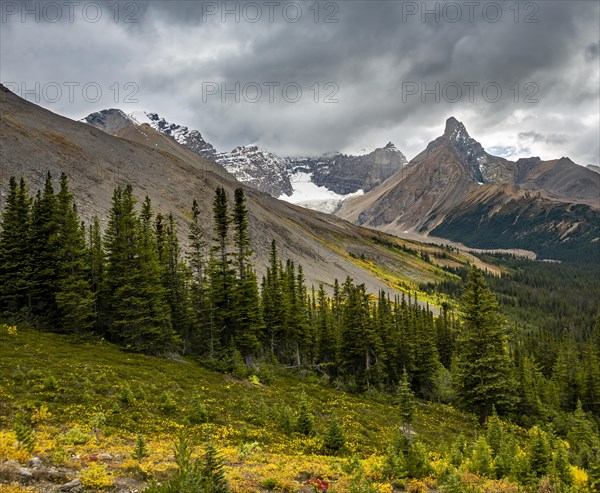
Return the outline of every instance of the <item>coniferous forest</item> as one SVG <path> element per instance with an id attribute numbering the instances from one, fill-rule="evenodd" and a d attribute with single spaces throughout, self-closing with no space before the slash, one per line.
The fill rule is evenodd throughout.
<path id="1" fill-rule="evenodd" d="M 438 315 L 413 295 L 391 296 L 385 292 L 371 293 L 348 277 L 329 286 L 308 286 L 301 266 L 281 257 L 273 240 L 266 275 L 259 277 L 255 268 L 244 191 L 239 187 L 231 197 L 220 187 L 214 193 L 211 232 L 200 221 L 201 213 L 195 200 L 190 205 L 188 231 L 182 232 L 171 214 L 156 213 L 149 199 L 137 202 L 131 185 L 115 188 L 108 216 L 82 224 L 65 174 L 56 183 L 49 174 L 43 189 L 32 195 L 24 179 L 11 178 L 0 230 L 0 311 L 3 322 L 76 337 L 108 340 L 127 351 L 168 358 L 187 357 L 212 370 L 244 377 L 266 375 L 266 369 L 315 374 L 325 386 L 356 394 L 382 396 L 396 403 L 404 430 L 385 450 L 382 476 L 399 485 L 436 474 L 445 491 L 471 491 L 454 471 L 463 466 L 474 474 L 517 485 L 524 491 L 600 491 L 600 322 L 591 305 L 583 307 L 570 328 L 565 321 L 574 313 L 565 308 L 561 323 L 554 328 L 544 293 L 521 287 L 533 282 L 523 270 L 520 279 L 490 277 L 474 267 L 460 272 L 463 282 L 424 286 L 423 290 L 445 292 L 460 300 L 456 311 L 444 302 Z M 435 472 L 424 444 L 410 431 L 418 402 L 445 402 L 476 416 L 482 431 L 473 443 L 459 436 L 447 452 L 447 473 Z M 208 469 L 191 467 L 189 443 L 179 442 L 180 471 L 173 484 L 153 485 L 154 491 L 229 491 L 216 458 L 210 455 Z M 344 449 L 344 429 L 337 419 L 329 424 L 323 448 L 334 454 Z M 302 400 L 293 433 L 309 435 L 313 427 L 310 405 Z M 199 489 L 185 489 L 199 476 L 212 478 Z M 367 482 L 357 479 L 354 492 L 370 491 Z M 575 476 L 578 470 L 587 477 L 585 489 Z M 188 238 L 185 249 L 179 242 L 183 232 Z M 502 259 L 516 268 L 519 261 Z"/>

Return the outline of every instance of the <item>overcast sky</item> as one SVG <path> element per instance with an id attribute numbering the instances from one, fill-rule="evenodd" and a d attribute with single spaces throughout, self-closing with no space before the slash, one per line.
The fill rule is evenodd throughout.
<path id="1" fill-rule="evenodd" d="M 568 156 L 580 164 L 599 164 L 600 104 L 600 3 L 595 1 L 485 2 L 322 1 L 190 2 L 67 2 L 31 2 L 2 0 L 0 79 L 29 100 L 76 120 L 102 108 L 117 107 L 127 112 L 142 110 L 157 112 L 168 120 L 195 128 L 221 152 L 239 145 L 257 144 L 282 155 L 313 155 L 336 150 L 348 152 L 395 143 L 410 159 L 443 132 L 445 120 L 453 114 L 489 152 L 513 159 L 534 155 L 547 159 Z"/>

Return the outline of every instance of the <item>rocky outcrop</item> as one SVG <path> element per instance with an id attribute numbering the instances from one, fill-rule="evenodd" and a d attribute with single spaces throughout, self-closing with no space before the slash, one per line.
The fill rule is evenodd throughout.
<path id="1" fill-rule="evenodd" d="M 390 142 L 385 147 L 376 149 L 366 155 L 357 155 L 335 154 L 331 156 L 324 156 L 317 159 L 300 159 L 293 162 L 295 168 L 304 168 L 312 174 L 313 182 L 318 186 L 324 186 L 328 189 L 341 195 L 351 194 L 361 190 L 367 192 L 383 182 L 406 165 L 407 161 L 403 153 L 396 148 L 394 144 Z"/>

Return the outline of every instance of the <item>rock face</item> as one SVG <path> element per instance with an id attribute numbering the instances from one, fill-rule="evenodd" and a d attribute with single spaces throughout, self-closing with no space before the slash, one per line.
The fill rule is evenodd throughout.
<path id="1" fill-rule="evenodd" d="M 107 133 L 115 133 L 132 124 L 133 120 L 129 116 L 119 109 L 106 109 L 91 114 L 81 120 Z"/>
<path id="2" fill-rule="evenodd" d="M 488 154 L 478 142 L 470 137 L 463 124 L 454 118 L 448 118 L 443 135 L 433 141 L 408 164 L 386 181 L 363 196 L 345 200 L 337 214 L 341 217 L 359 224 L 398 234 L 407 231 L 429 234 L 465 243 L 469 246 L 484 248 L 523 248 L 547 255 L 556 255 L 567 242 L 570 248 L 562 248 L 571 257 L 589 254 L 600 236 L 599 212 L 600 206 L 600 175 L 565 158 L 547 162 L 535 157 L 514 162 Z"/>
<path id="3" fill-rule="evenodd" d="M 196 198 L 201 214 L 200 224 L 207 242 L 211 240 L 212 228 L 211 212 L 215 189 L 222 185 L 231 199 L 235 188 L 242 186 L 246 192 L 248 212 L 248 226 L 254 252 L 253 258 L 259 277 L 266 272 L 269 261 L 271 239 L 281 248 L 280 255 L 302 265 L 307 282 L 317 286 L 323 282 L 327 290 L 335 278 L 340 279 L 350 276 L 358 283 L 364 283 L 369 291 L 390 290 L 389 286 L 368 269 L 354 263 L 347 258 L 345 251 L 376 251 L 375 262 L 390 272 L 413 272 L 415 278 L 422 278 L 422 272 L 406 263 L 404 257 L 389 249 L 373 243 L 373 232 L 356 227 L 334 216 L 319 213 L 286 203 L 242 184 L 224 171 L 223 167 L 192 152 L 180 145 L 171 137 L 148 126 L 131 126 L 121 131 L 131 131 L 127 136 L 119 137 L 104 132 L 87 124 L 59 116 L 19 97 L 1 85 L 0 112 L 7 117 L 0 118 L 0 146 L 2 157 L 0 192 L 0 211 L 6 199 L 6 184 L 10 176 L 24 176 L 33 193 L 42 188 L 48 171 L 57 179 L 63 171 L 68 175 L 70 188 L 76 200 L 81 219 L 88 224 L 94 216 L 104 217 L 111 206 L 114 188 L 132 183 L 137 201 L 143 201 L 146 195 L 150 198 L 156 211 L 165 214 L 172 212 L 178 224 L 179 239 L 183 250 L 189 246 L 188 232 L 191 202 Z"/>
<path id="4" fill-rule="evenodd" d="M 170 137 L 183 147 L 203 157 L 221 165 L 238 180 L 275 197 L 293 195 L 295 175 L 300 172 L 310 174 L 313 183 L 343 196 L 360 190 L 368 191 L 387 179 L 406 164 L 406 157 L 391 143 L 368 154 L 356 156 L 337 153 L 315 158 L 294 158 L 282 157 L 255 145 L 239 146 L 229 152 L 217 152 L 211 144 L 205 141 L 200 132 L 178 124 L 169 122 L 156 113 L 148 112 L 135 112 L 129 115 L 117 109 L 109 109 L 87 115 L 82 121 L 111 134 L 126 138 L 132 138 L 132 127 L 147 125 Z"/>
<path id="5" fill-rule="evenodd" d="M 302 158 L 293 161 L 294 168 L 305 170 L 312 174 L 312 181 L 318 186 L 323 186 L 339 195 L 347 195 L 361 190 L 367 192 L 384 181 L 403 168 L 407 163 L 405 156 L 390 142 L 385 147 L 376 149 L 365 155 L 355 155 L 335 154 L 331 156 L 324 156 L 316 159 Z"/>
<path id="6" fill-rule="evenodd" d="M 84 491 L 80 478 L 79 480 L 78 478 L 71 481 L 60 486 L 59 489 L 60 492 L 73 493 L 81 493 Z"/>
<path id="7" fill-rule="evenodd" d="M 600 174 L 600 166 L 596 165 L 589 164 L 588 163 L 587 168 L 590 169 L 590 170 Z"/>
<path id="8" fill-rule="evenodd" d="M 187 126 L 183 126 L 175 123 L 171 123 L 162 118 L 156 113 L 138 113 L 133 113 L 132 117 L 141 124 L 147 123 L 153 128 L 174 138 L 177 142 L 193 152 L 208 159 L 214 160 L 217 154 L 213 146 L 204 140 L 201 134 L 198 130 L 190 130 Z"/>
<path id="9" fill-rule="evenodd" d="M 291 164 L 289 159 L 283 158 L 257 146 L 239 146 L 230 152 L 218 154 L 215 160 L 240 181 L 275 197 L 293 194 L 293 189 L 290 179 L 291 171 Z"/>

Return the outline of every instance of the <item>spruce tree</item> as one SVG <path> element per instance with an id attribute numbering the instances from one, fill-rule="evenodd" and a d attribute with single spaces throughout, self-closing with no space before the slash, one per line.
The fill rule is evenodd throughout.
<path id="1" fill-rule="evenodd" d="M 333 373 L 330 368 L 336 359 L 337 346 L 338 344 L 335 335 L 335 329 L 332 318 L 329 300 L 325 291 L 323 284 L 320 284 L 317 294 L 316 319 L 315 323 L 319 362 L 326 364 L 328 373 L 331 375 Z"/>
<path id="2" fill-rule="evenodd" d="M 397 396 L 400 415 L 402 421 L 402 425 L 410 435 L 411 426 L 413 421 L 416 406 L 414 393 L 413 393 L 408 379 L 408 375 L 406 369 L 404 369 L 403 374 L 398 387 L 398 396 Z"/>
<path id="3" fill-rule="evenodd" d="M 512 405 L 511 363 L 508 353 L 507 338 L 503 325 L 503 321 L 498 311 L 497 301 L 487 286 L 480 271 L 473 266 L 461 303 L 461 310 L 463 322 L 457 341 L 457 358 L 454 375 L 459 399 L 464 406 L 479 413 L 479 421 L 483 426 L 493 406 L 505 410 Z"/>
<path id="4" fill-rule="evenodd" d="M 92 223 L 88 228 L 88 237 L 87 268 L 89 283 L 94 299 L 94 304 L 93 308 L 96 324 L 96 330 L 101 334 L 106 334 L 107 329 L 104 315 L 106 307 L 105 293 L 104 289 L 105 285 L 104 279 L 105 273 L 105 262 L 100 224 L 98 216 L 94 216 Z"/>
<path id="5" fill-rule="evenodd" d="M 150 202 L 147 198 L 138 219 L 134 209 L 135 203 L 132 189 L 129 184 L 125 189 L 117 188 L 113 196 L 113 203 L 109 216 L 109 221 L 105 237 L 107 261 L 106 289 L 109 295 L 109 310 L 112 334 L 132 350 L 150 353 L 162 353 L 171 351 L 177 347 L 178 340 L 172 328 L 169 308 L 166 298 L 166 292 L 161 282 L 161 274 L 157 247 L 152 228 L 152 211 Z"/>
<path id="6" fill-rule="evenodd" d="M 159 258 L 162 264 L 163 285 L 166 291 L 167 301 L 169 305 L 173 329 L 179 334 L 186 343 L 187 348 L 191 345 L 192 308 L 188 286 L 188 268 L 182 261 L 180 248 L 177 233 L 177 226 L 173 214 L 169 213 L 164 230 L 162 253 L 159 249 Z M 161 245 L 161 241 L 157 239 L 157 244 Z"/>
<path id="7" fill-rule="evenodd" d="M 57 196 L 57 227 L 55 235 L 50 240 L 52 247 L 55 251 L 58 283 L 55 298 L 62 330 L 69 333 L 80 334 L 90 332 L 94 327 L 95 322 L 93 313 L 94 299 L 89 283 L 86 262 L 86 255 L 85 234 L 79 223 L 77 209 L 73 202 L 73 197 L 68 188 L 68 181 L 66 175 L 62 174 L 60 182 L 60 190 Z"/>
<path id="8" fill-rule="evenodd" d="M 325 450 L 329 453 L 336 453 L 340 451 L 345 445 L 345 434 L 343 426 L 337 418 L 333 417 L 329 421 L 326 433 L 324 437 L 324 446 Z"/>
<path id="9" fill-rule="evenodd" d="M 210 330 L 212 326 L 210 319 L 209 299 L 206 278 L 206 242 L 204 239 L 204 234 L 200 225 L 200 209 L 195 198 L 192 205 L 192 218 L 188 235 L 189 247 L 187 258 L 191 275 L 191 288 L 190 297 L 193 325 L 194 329 L 190 335 L 188 343 L 191 351 L 198 353 L 211 352 L 208 343 L 211 339 Z M 206 328 L 209 329 L 207 334 Z"/>
<path id="10" fill-rule="evenodd" d="M 235 259 L 237 270 L 237 276 L 232 298 L 232 314 L 235 331 L 234 335 L 236 347 L 246 362 L 250 363 L 252 356 L 257 354 L 259 343 L 259 335 L 261 328 L 261 323 L 258 288 L 256 276 L 249 262 L 252 251 L 250 247 L 250 241 L 247 218 L 246 199 L 242 188 L 237 188 L 234 193 L 234 206 L 231 220 L 234 232 L 234 241 Z"/>
<path id="11" fill-rule="evenodd" d="M 269 354 L 274 359 L 276 355 L 276 349 L 282 338 L 284 327 L 284 316 L 282 308 L 283 298 L 283 293 L 280 270 L 280 261 L 275 240 L 272 239 L 269 258 L 269 264 L 266 275 L 263 279 L 261 297 L 261 304 L 263 316 L 263 320 L 266 330 L 263 336 L 263 343 L 266 347 Z"/>
<path id="12" fill-rule="evenodd" d="M 32 313 L 40 327 L 53 328 L 57 321 L 57 310 L 55 296 L 58 289 L 57 264 L 56 252 L 51 243 L 51 239 L 56 236 L 57 224 L 57 201 L 50 173 L 47 174 L 43 192 L 37 194 L 33 204 L 31 225 L 30 254 L 33 260 L 31 269 L 30 304 Z"/>
<path id="13" fill-rule="evenodd" d="M 23 178 L 18 185 L 15 178 L 11 177 L 9 183 L 9 190 L 2 218 L 0 229 L 0 313 L 16 314 L 20 311 L 28 307 L 29 300 L 31 265 L 30 258 L 30 198 Z"/>
<path id="14" fill-rule="evenodd" d="M 306 393 L 302 392 L 300 399 L 298 415 L 296 426 L 298 432 L 304 435 L 311 435 L 314 425 L 314 416 L 311 410 Z"/>
<path id="15" fill-rule="evenodd" d="M 211 308 L 211 345 L 214 352 L 219 353 L 221 348 L 226 349 L 232 344 L 234 336 L 234 330 L 232 308 L 232 303 L 234 283 L 234 272 L 232 265 L 228 237 L 230 222 L 227 197 L 225 191 L 222 187 L 217 187 L 213 204 L 213 225 L 214 229 L 209 268 Z"/>

